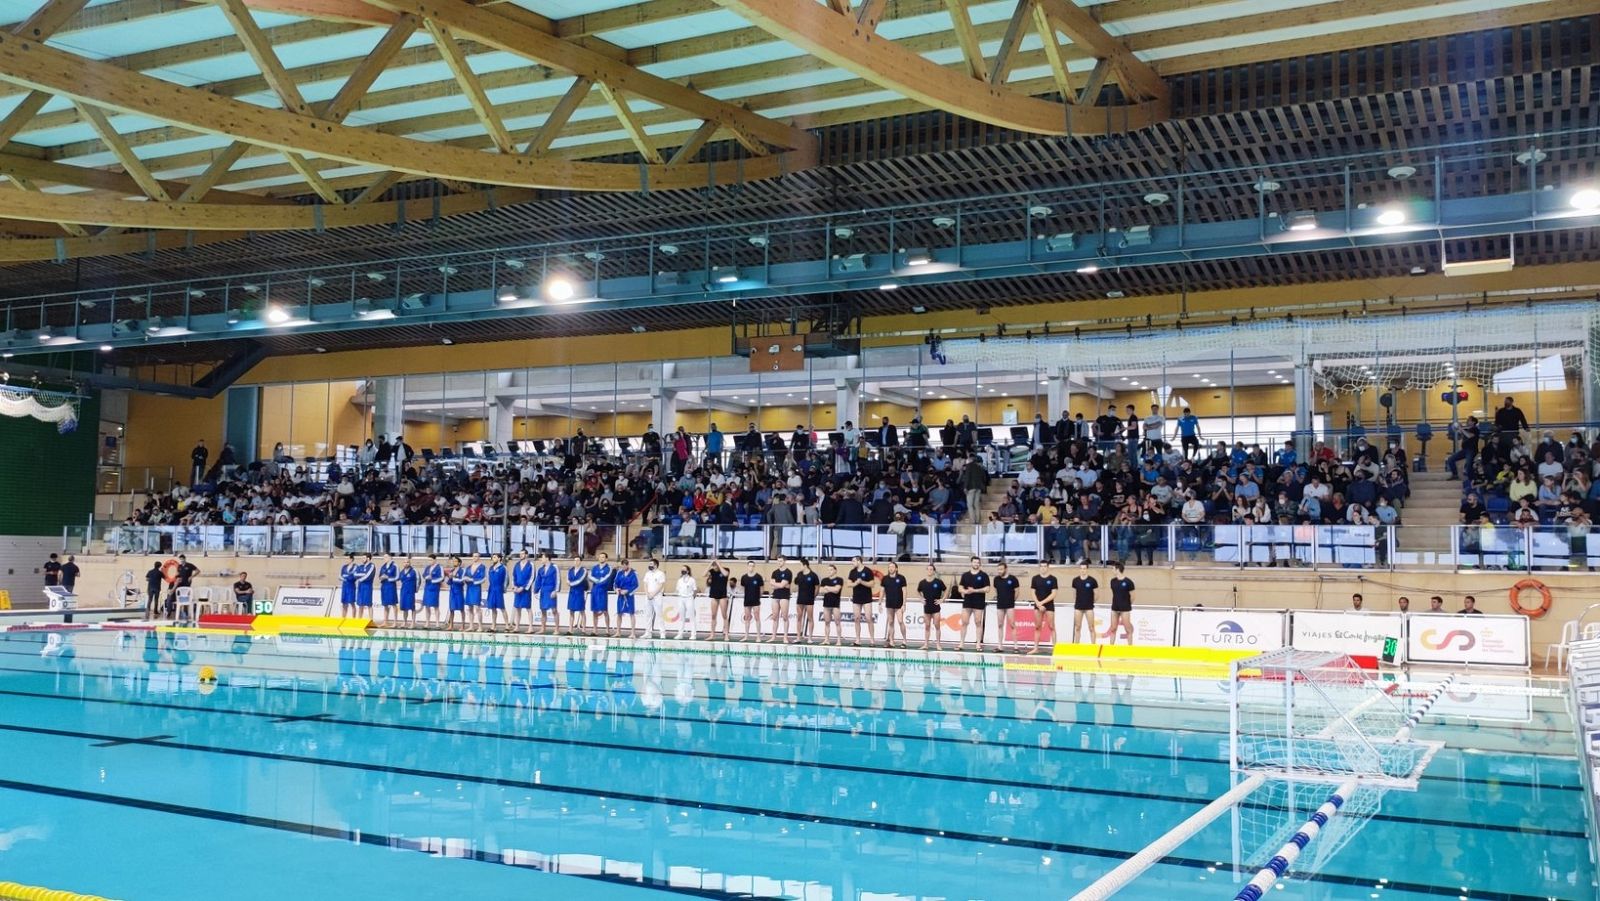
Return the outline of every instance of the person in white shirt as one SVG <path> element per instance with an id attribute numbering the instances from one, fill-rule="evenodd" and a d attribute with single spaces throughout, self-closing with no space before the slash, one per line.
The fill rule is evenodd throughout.
<path id="1" fill-rule="evenodd" d="M 1327 501 L 1331 494 L 1331 487 L 1322 482 L 1318 476 L 1312 476 L 1311 482 L 1303 488 L 1303 497 L 1313 497 L 1317 498 L 1319 502 Z"/>
<path id="2" fill-rule="evenodd" d="M 687 628 L 691 639 L 697 639 L 696 606 L 698 584 L 688 566 L 683 566 L 676 584 L 676 590 L 679 601 L 679 613 L 680 617 L 676 637 L 682 639 Z"/>
<path id="3" fill-rule="evenodd" d="M 1025 468 L 1018 476 L 1018 481 L 1019 485 L 1026 489 L 1031 489 L 1037 487 L 1040 481 L 1040 474 L 1031 462 L 1026 464 Z"/>
<path id="4" fill-rule="evenodd" d="M 642 580 L 642 586 L 646 596 L 646 627 L 644 633 L 646 637 L 655 637 L 658 630 L 661 637 L 665 637 L 666 625 L 664 614 L 664 588 L 667 575 L 660 569 L 658 560 L 651 558 Z"/>
<path id="5" fill-rule="evenodd" d="M 1143 425 L 1146 452 L 1153 451 L 1157 443 L 1164 443 L 1166 418 L 1161 414 L 1159 404 L 1152 404 L 1150 408 L 1150 415 L 1144 418 Z"/>

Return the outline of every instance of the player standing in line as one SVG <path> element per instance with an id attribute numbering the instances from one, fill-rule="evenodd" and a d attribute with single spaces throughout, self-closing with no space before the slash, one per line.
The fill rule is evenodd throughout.
<path id="1" fill-rule="evenodd" d="M 541 552 L 538 556 L 539 564 L 534 575 L 534 588 L 538 597 L 539 613 L 539 634 L 546 634 L 547 628 L 559 633 L 559 614 L 556 607 L 560 581 L 560 570 L 552 561 L 548 552 Z M 532 634 L 531 625 L 528 634 Z"/>
<path id="2" fill-rule="evenodd" d="M 885 621 L 884 646 L 893 647 L 896 628 L 900 632 L 901 647 L 905 647 L 906 635 L 903 612 L 905 592 L 908 580 L 899 572 L 897 563 L 889 562 L 887 571 L 880 580 L 882 588 L 885 611 Z"/>
<path id="3" fill-rule="evenodd" d="M 606 624 L 604 628 L 611 631 L 612 636 L 616 637 L 616 631 L 609 612 L 609 596 L 615 576 L 615 569 L 609 564 L 607 553 L 602 551 L 597 554 L 595 563 L 589 571 L 590 612 L 592 616 L 592 626 L 597 634 L 604 634 L 599 619 L 604 616 Z"/>
<path id="4" fill-rule="evenodd" d="M 1133 645 L 1134 629 L 1131 616 L 1135 586 L 1134 582 L 1126 576 L 1124 564 L 1119 561 L 1114 564 L 1117 575 L 1108 583 L 1112 593 L 1111 612 L 1111 626 L 1109 632 L 1109 643 L 1115 644 L 1119 628 L 1125 636 L 1127 645 Z"/>
<path id="5" fill-rule="evenodd" d="M 356 559 L 354 554 L 350 554 L 340 569 L 340 592 L 341 618 L 354 618 L 355 614 L 357 588 L 356 587 Z"/>
<path id="6" fill-rule="evenodd" d="M 620 631 L 624 615 L 628 618 L 628 637 L 637 639 L 636 604 L 635 594 L 641 585 L 638 572 L 633 569 L 629 560 L 625 558 L 620 562 L 620 568 L 614 577 L 614 584 L 617 594 L 617 627 L 613 632 L 614 638 Z"/>
<path id="7" fill-rule="evenodd" d="M 445 568 L 439 563 L 437 555 L 430 555 L 428 565 L 424 568 L 422 578 L 423 587 L 422 604 L 422 625 L 437 629 L 442 625 L 440 615 L 440 594 L 446 579 Z"/>
<path id="8" fill-rule="evenodd" d="M 922 649 L 926 650 L 930 647 L 928 641 L 930 631 L 937 642 L 938 649 L 943 650 L 941 604 L 949 589 L 938 573 L 934 564 L 928 564 L 925 578 L 918 583 L 917 590 L 923 601 L 923 612 L 925 619 L 925 633 Z"/>
<path id="9" fill-rule="evenodd" d="M 513 612 L 508 615 L 511 633 L 517 632 L 519 625 L 531 633 L 531 623 L 533 600 L 533 587 L 534 567 L 525 548 L 519 552 L 516 561 L 511 565 L 510 576 L 513 598 Z"/>
<path id="10" fill-rule="evenodd" d="M 454 628 L 459 619 L 464 626 L 467 573 L 459 556 L 451 556 L 448 575 L 449 585 L 448 613 L 444 628 L 448 630 Z"/>
<path id="11" fill-rule="evenodd" d="M 796 620 L 796 643 L 807 643 L 814 637 L 815 607 L 817 590 L 820 579 L 812 569 L 808 560 L 802 558 L 799 563 L 800 571 L 795 578 L 796 596 L 795 600 Z"/>
<path id="12" fill-rule="evenodd" d="M 984 633 L 984 621 L 987 591 L 991 583 L 990 577 L 982 568 L 981 557 L 973 556 L 969 570 L 961 575 L 958 584 L 962 599 L 962 619 L 959 642 L 960 649 L 966 649 L 968 627 L 976 620 L 976 631 L 977 645 L 981 650 Z"/>
<path id="13" fill-rule="evenodd" d="M 409 555 L 404 558 L 403 564 L 399 571 L 398 608 L 403 628 L 416 628 L 415 616 L 419 575 Z"/>
<path id="14" fill-rule="evenodd" d="M 861 627 L 864 620 L 867 624 L 867 640 L 870 645 L 873 638 L 873 626 L 870 619 L 870 605 L 873 600 L 873 590 L 877 577 L 870 568 L 865 566 L 860 556 L 852 558 L 852 567 L 848 572 L 846 577 L 851 589 L 851 599 L 853 604 L 854 630 L 854 645 L 859 646 L 861 642 Z"/>
<path id="15" fill-rule="evenodd" d="M 1034 599 L 1036 621 L 1034 635 L 1034 643 L 1031 653 L 1039 653 L 1041 645 L 1041 636 L 1048 631 L 1054 644 L 1054 614 L 1056 597 L 1059 586 L 1057 577 L 1053 574 L 1050 562 L 1046 559 L 1042 565 L 1040 571 L 1033 576 L 1031 583 Z"/>
<path id="16" fill-rule="evenodd" d="M 731 626 L 731 609 L 728 590 L 729 572 L 723 569 L 718 561 L 712 560 L 707 573 L 707 591 L 712 607 L 710 639 L 715 641 L 720 621 L 723 640 L 729 640 L 729 630 Z"/>
<path id="17" fill-rule="evenodd" d="M 399 569 L 392 553 L 388 553 L 378 571 L 377 575 L 380 599 L 380 610 L 383 623 L 388 624 L 393 620 L 398 602 L 398 585 Z"/>
<path id="18" fill-rule="evenodd" d="M 665 605 L 664 595 L 666 576 L 657 559 L 651 558 L 642 579 L 642 586 L 646 596 L 647 618 L 645 633 L 646 637 L 666 638 Z"/>
<path id="19" fill-rule="evenodd" d="M 1072 643 L 1078 643 L 1080 630 L 1086 627 L 1091 645 L 1098 643 L 1094 620 L 1095 593 L 1100 584 L 1090 573 L 1086 558 L 1080 565 L 1079 573 L 1070 583 L 1074 593 L 1074 613 Z"/>
<path id="20" fill-rule="evenodd" d="M 830 632 L 834 637 L 834 646 L 842 646 L 842 629 L 840 621 L 840 604 L 844 581 L 838 574 L 837 566 L 829 563 L 828 574 L 819 583 L 823 599 L 823 617 L 824 631 L 823 644 L 826 645 Z"/>
<path id="21" fill-rule="evenodd" d="M 567 580 L 568 590 L 567 607 L 569 614 L 569 634 L 580 634 L 587 630 L 586 616 L 589 570 L 581 563 L 581 557 L 577 557 L 567 572 Z"/>
<path id="22" fill-rule="evenodd" d="M 749 641 L 752 621 L 754 625 L 757 641 L 762 641 L 763 635 L 760 614 L 761 597 L 765 579 L 757 570 L 755 560 L 750 560 L 747 566 L 747 571 L 738 581 L 743 590 L 742 613 L 742 621 L 743 633 L 741 641 Z"/>
<path id="23" fill-rule="evenodd" d="M 483 608 L 484 592 L 487 579 L 487 569 L 479 553 L 474 552 L 465 568 L 464 616 L 468 623 L 466 631 L 480 631 L 483 623 Z"/>
<path id="24" fill-rule="evenodd" d="M 689 566 L 685 565 L 681 567 L 680 574 L 675 587 L 679 602 L 679 624 L 676 637 L 682 639 L 687 628 L 690 640 L 697 640 L 697 599 L 698 585 Z"/>
<path id="25" fill-rule="evenodd" d="M 771 594 L 773 605 L 771 616 L 774 641 L 781 635 L 784 644 L 791 643 L 790 627 L 789 623 L 791 595 L 794 575 L 787 558 L 780 558 L 779 565 L 771 574 Z"/>
<path id="26" fill-rule="evenodd" d="M 355 568 L 356 586 L 356 604 L 358 616 L 370 617 L 372 613 L 374 583 L 377 575 L 377 569 L 373 562 L 370 554 L 364 554 Z"/>
<path id="27" fill-rule="evenodd" d="M 500 553 L 494 553 L 487 569 L 486 595 L 483 602 L 487 613 L 486 631 L 494 632 L 510 627 L 505 606 L 505 594 L 508 572 L 504 559 Z"/>
<path id="28" fill-rule="evenodd" d="M 993 580 L 998 618 L 998 647 L 1003 650 L 1008 640 L 1008 631 L 1014 626 L 1014 611 L 1021 580 L 1009 572 L 1008 564 L 1001 562 L 998 567 L 997 575 Z"/>

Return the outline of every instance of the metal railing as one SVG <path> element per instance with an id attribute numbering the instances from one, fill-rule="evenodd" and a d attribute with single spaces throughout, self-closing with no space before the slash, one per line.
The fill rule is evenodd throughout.
<path id="1" fill-rule="evenodd" d="M 1159 566 L 1550 571 L 1589 571 L 1600 567 L 1600 533 L 1589 527 L 1315 525 L 1301 524 L 1091 524 L 981 526 L 769 524 L 745 525 L 673 524 L 585 527 L 531 524 L 132 526 L 104 522 L 66 529 L 63 548 L 70 553 L 163 557 L 168 555 L 332 557 L 361 553 L 421 556 L 548 552 L 559 558 L 605 551 L 615 558 L 722 559 L 802 558 L 841 562 L 857 556 L 874 561 L 945 562 L 979 556 L 988 561 L 1068 563 L 1086 559 L 1093 563 Z"/>

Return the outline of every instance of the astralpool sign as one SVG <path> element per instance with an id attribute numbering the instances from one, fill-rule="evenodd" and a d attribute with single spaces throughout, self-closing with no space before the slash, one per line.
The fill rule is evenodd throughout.
<path id="1" fill-rule="evenodd" d="M 273 614 L 285 616 L 313 616 L 322 617 L 330 615 L 334 591 L 332 587 L 280 587 L 273 603 Z"/>
<path id="2" fill-rule="evenodd" d="M 1212 610 L 1187 608 L 1179 610 L 1178 645 L 1184 647 L 1198 647 L 1227 650 L 1268 651 L 1283 648 L 1284 614 L 1280 611 L 1238 610 Z"/>

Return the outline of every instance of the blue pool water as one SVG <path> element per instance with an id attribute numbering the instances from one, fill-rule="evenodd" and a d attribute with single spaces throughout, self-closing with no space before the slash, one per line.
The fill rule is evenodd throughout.
<path id="1" fill-rule="evenodd" d="M 613 651 L 450 642 L 92 632 L 0 636 L 0 879 L 127 899 L 216 899 L 490 897 L 502 892 L 537 898 L 772 897 L 813 899 L 1066 898 L 1228 789 L 1226 700 L 1216 680 L 1018 672 L 996 667 Z M 1330 831 L 1312 875 L 1287 880 L 1269 899 L 1594 899 L 1571 733 L 1559 697 L 1505 684 L 1479 698 L 1465 688 L 1418 735 L 1446 742 L 1415 791 L 1392 790 Z M 1280 785 L 1202 830 L 1118 897 L 1231 899 L 1282 825 L 1300 822 L 1323 799 L 1301 798 L 1291 810 Z M 197 673 L 209 664 L 220 684 L 201 685 Z"/>

